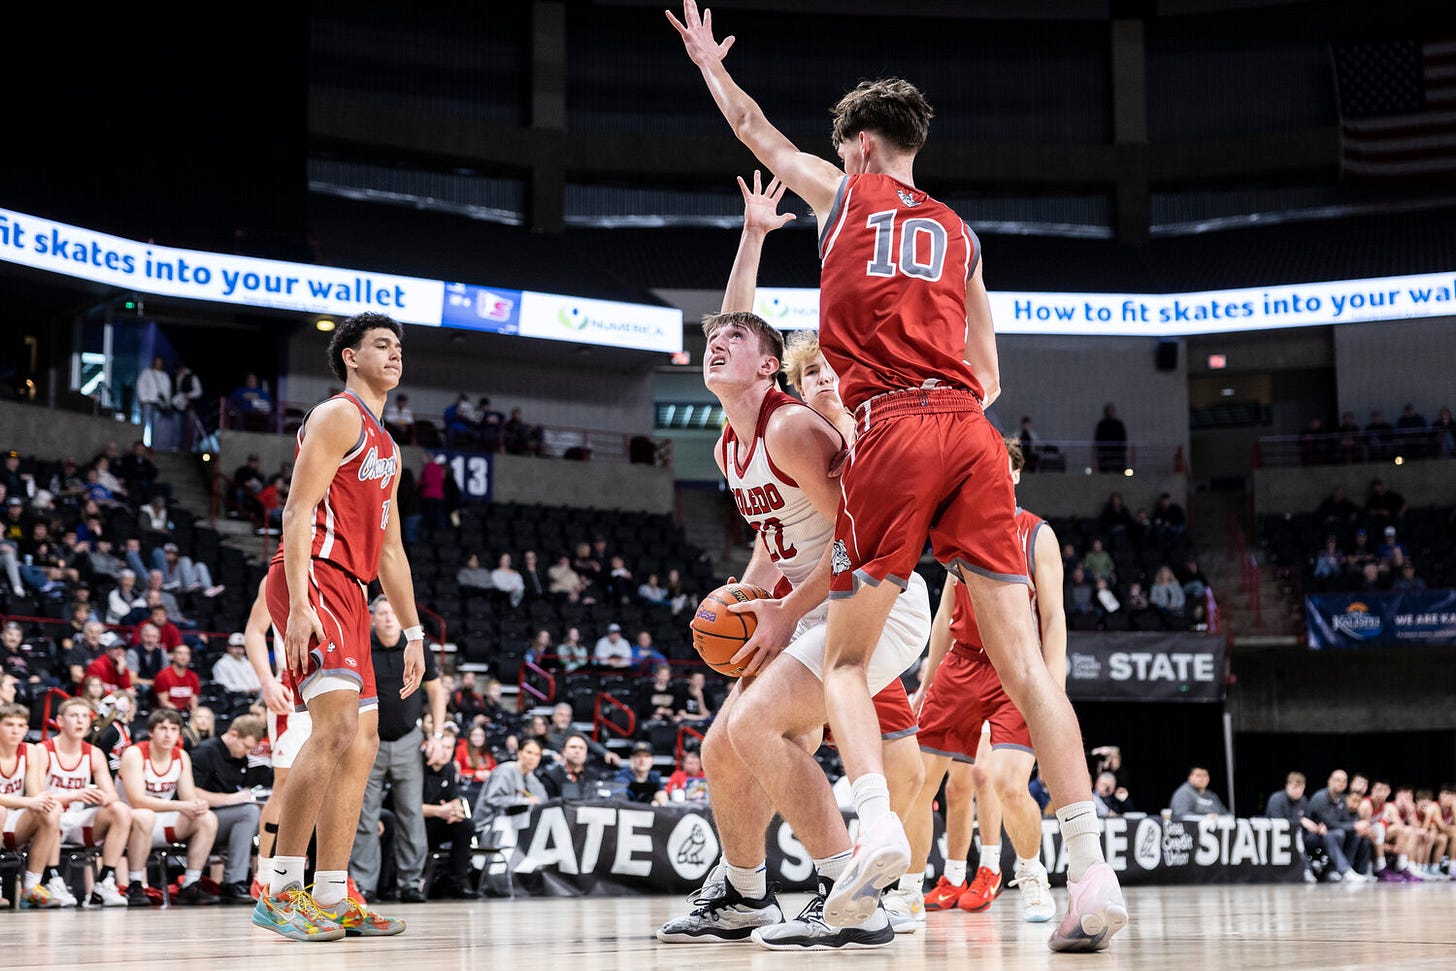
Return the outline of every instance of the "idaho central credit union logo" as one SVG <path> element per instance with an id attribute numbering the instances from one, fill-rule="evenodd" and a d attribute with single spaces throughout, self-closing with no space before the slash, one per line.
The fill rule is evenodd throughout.
<path id="1" fill-rule="evenodd" d="M 1344 613 L 1333 617 L 1332 624 L 1337 631 L 1353 638 L 1364 640 L 1377 637 L 1382 633 L 1383 623 L 1379 616 L 1370 612 L 1368 607 L 1364 602 L 1356 601 L 1348 605 Z"/>

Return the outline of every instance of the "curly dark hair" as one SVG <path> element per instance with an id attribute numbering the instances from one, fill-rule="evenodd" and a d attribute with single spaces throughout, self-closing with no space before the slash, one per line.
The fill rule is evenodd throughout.
<path id="1" fill-rule="evenodd" d="M 366 312 L 351 316 L 338 324 L 331 337 L 327 349 L 327 359 L 331 372 L 341 381 L 347 381 L 348 371 L 341 356 L 345 348 L 358 350 L 367 332 L 374 329 L 389 329 L 399 340 L 403 338 L 402 325 L 387 315 L 374 312 Z"/>

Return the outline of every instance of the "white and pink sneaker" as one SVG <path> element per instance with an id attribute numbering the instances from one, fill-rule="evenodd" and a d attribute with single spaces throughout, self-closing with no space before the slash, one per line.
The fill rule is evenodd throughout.
<path id="1" fill-rule="evenodd" d="M 1088 868 L 1080 882 L 1068 881 L 1069 904 L 1067 913 L 1049 940 L 1048 945 L 1054 952 L 1088 952 L 1106 949 L 1112 937 L 1128 923 L 1128 911 L 1115 873 L 1108 863 L 1100 862 Z"/>
<path id="2" fill-rule="evenodd" d="M 910 847 L 900 819 L 892 813 L 886 813 L 873 825 L 862 824 L 848 865 L 829 891 L 824 907 L 824 922 L 831 926 L 841 928 L 861 925 L 874 916 L 880 905 L 880 891 L 896 882 L 910 866 Z"/>

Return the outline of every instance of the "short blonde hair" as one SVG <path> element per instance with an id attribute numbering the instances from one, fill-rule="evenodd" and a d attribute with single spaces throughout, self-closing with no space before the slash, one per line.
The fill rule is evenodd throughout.
<path id="1" fill-rule="evenodd" d="M 821 353 L 818 331 L 797 331 L 790 334 L 785 341 L 783 359 L 785 377 L 790 387 L 802 394 L 802 375 L 805 364 L 815 356 Z"/>

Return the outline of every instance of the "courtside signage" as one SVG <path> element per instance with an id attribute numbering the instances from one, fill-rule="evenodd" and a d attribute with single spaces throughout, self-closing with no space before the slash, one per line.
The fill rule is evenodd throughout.
<path id="1" fill-rule="evenodd" d="M 1456 272 L 1175 294 L 988 292 L 996 332 L 1006 334 L 1173 337 L 1456 315 Z M 780 330 L 809 329 L 818 326 L 818 290 L 807 288 L 758 288 L 755 310 Z"/>
<path id="2" fill-rule="evenodd" d="M 682 313 L 669 308 L 547 294 L 167 247 L 131 240 L 0 208 L 0 260 L 138 293 L 333 316 L 377 311 L 409 324 L 488 331 L 512 335 L 674 353 L 682 348 Z"/>

